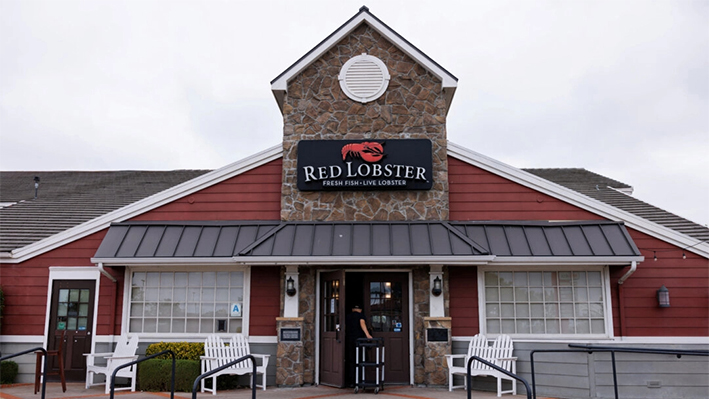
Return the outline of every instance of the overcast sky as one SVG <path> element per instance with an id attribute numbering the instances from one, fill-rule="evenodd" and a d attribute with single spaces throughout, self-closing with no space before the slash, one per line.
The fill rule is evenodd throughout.
<path id="1" fill-rule="evenodd" d="M 0 170 L 157 170 L 218 168 L 281 142 L 282 120 L 269 82 L 356 13 L 362 5 L 460 80 L 448 117 L 449 140 L 516 167 L 582 167 L 634 186 L 636 197 L 704 225 L 709 219 L 709 1 L 385 1 L 114 1 L 0 1 Z"/>

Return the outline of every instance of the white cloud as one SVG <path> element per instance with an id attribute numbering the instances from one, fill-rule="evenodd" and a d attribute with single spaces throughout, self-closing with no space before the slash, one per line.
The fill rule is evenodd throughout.
<path id="1" fill-rule="evenodd" d="M 268 83 L 358 11 L 362 1 L 197 2 L 33 1 L 4 1 L 0 3 L 0 170 L 77 169 L 143 169 L 216 168 L 280 142 L 283 122 Z M 458 143 L 518 167 L 583 167 L 634 185 L 637 197 L 704 224 L 709 222 L 709 190 L 706 174 L 709 145 L 709 8 L 706 2 L 486 1 L 440 1 L 436 2 L 410 1 L 371 1 L 370 11 L 461 80 L 448 119 L 449 138 Z"/>

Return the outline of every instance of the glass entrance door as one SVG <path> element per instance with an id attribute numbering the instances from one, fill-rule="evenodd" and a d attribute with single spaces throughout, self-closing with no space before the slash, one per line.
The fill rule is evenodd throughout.
<path id="1" fill-rule="evenodd" d="M 409 366 L 409 327 L 408 290 L 408 273 L 367 273 L 364 279 L 365 299 L 365 314 L 369 320 L 372 331 L 372 336 L 376 338 L 383 338 L 386 353 L 385 366 L 385 383 L 410 383 Z"/>

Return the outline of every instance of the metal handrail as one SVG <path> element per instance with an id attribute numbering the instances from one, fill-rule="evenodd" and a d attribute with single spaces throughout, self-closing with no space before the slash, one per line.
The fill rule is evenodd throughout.
<path id="1" fill-rule="evenodd" d="M 621 347 L 569 344 L 569 347 L 579 349 L 560 349 L 534 350 L 530 352 L 530 357 L 532 380 L 533 399 L 536 399 L 536 384 L 534 362 L 534 353 L 586 353 L 591 354 L 594 352 L 607 353 L 611 353 L 615 399 L 619 398 L 618 393 L 618 389 L 616 365 L 615 352 L 630 353 L 662 354 L 675 355 L 680 359 L 683 355 L 694 356 L 709 356 L 709 351 L 693 350 L 678 350 L 654 348 L 643 348 Z"/>
<path id="2" fill-rule="evenodd" d="M 589 345 L 569 344 L 569 347 L 576 348 L 580 348 L 594 350 L 612 350 L 617 352 L 638 353 L 649 353 L 646 351 L 652 351 L 653 354 L 670 354 L 675 355 L 680 359 L 682 355 L 699 356 L 709 356 L 709 350 L 675 350 L 671 349 L 649 348 L 614 347 L 610 346 L 597 346 Z"/>
<path id="3" fill-rule="evenodd" d="M 0 361 L 12 358 L 26 354 L 33 353 L 37 351 L 43 352 L 44 360 L 44 367 L 42 373 L 42 379 L 41 398 L 44 399 L 46 391 L 46 378 L 45 374 L 48 367 L 48 361 L 47 350 L 42 347 L 36 347 L 38 348 L 29 349 L 22 352 L 17 353 L 1 357 L 0 356 Z"/>
<path id="4" fill-rule="evenodd" d="M 525 379 L 514 374 L 492 363 L 477 356 L 471 356 L 467 362 L 467 371 L 466 375 L 467 389 L 467 399 L 472 399 L 472 387 L 471 366 L 473 361 L 478 361 L 498 371 L 523 383 L 526 389 L 528 399 L 532 399 L 530 387 L 528 383 Z"/>
<path id="5" fill-rule="evenodd" d="M 171 350 L 166 350 L 161 352 L 127 363 L 121 365 L 115 368 L 110 378 L 110 399 L 114 399 L 115 387 L 115 379 L 118 371 L 122 369 L 156 357 L 160 356 L 164 354 L 170 354 L 172 358 L 171 385 L 171 393 L 170 398 L 174 399 L 175 383 L 175 378 L 176 358 L 175 353 Z"/>
<path id="6" fill-rule="evenodd" d="M 197 390 L 201 381 L 201 380 L 227 368 L 244 361 L 250 358 L 252 365 L 252 384 L 251 382 L 252 390 L 252 399 L 256 399 L 256 380 L 255 380 L 257 371 L 256 360 L 254 356 L 249 354 L 230 362 L 223 365 L 217 368 L 213 369 L 198 376 L 193 385 L 192 395 L 192 399 L 197 399 Z M 265 382 L 266 377 L 264 373 L 264 379 L 263 383 L 265 388 L 266 380 Z M 211 387 L 216 390 L 216 386 Z"/>

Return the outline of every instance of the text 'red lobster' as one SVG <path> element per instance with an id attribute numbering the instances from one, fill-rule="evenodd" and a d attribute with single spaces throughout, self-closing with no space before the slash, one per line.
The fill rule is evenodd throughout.
<path id="1" fill-rule="evenodd" d="M 379 161 L 384 157 L 384 151 L 382 145 L 376 142 L 363 142 L 361 143 L 353 143 L 344 145 L 341 152 L 344 161 L 348 155 L 354 158 L 360 158 L 365 161 L 370 163 Z"/>

